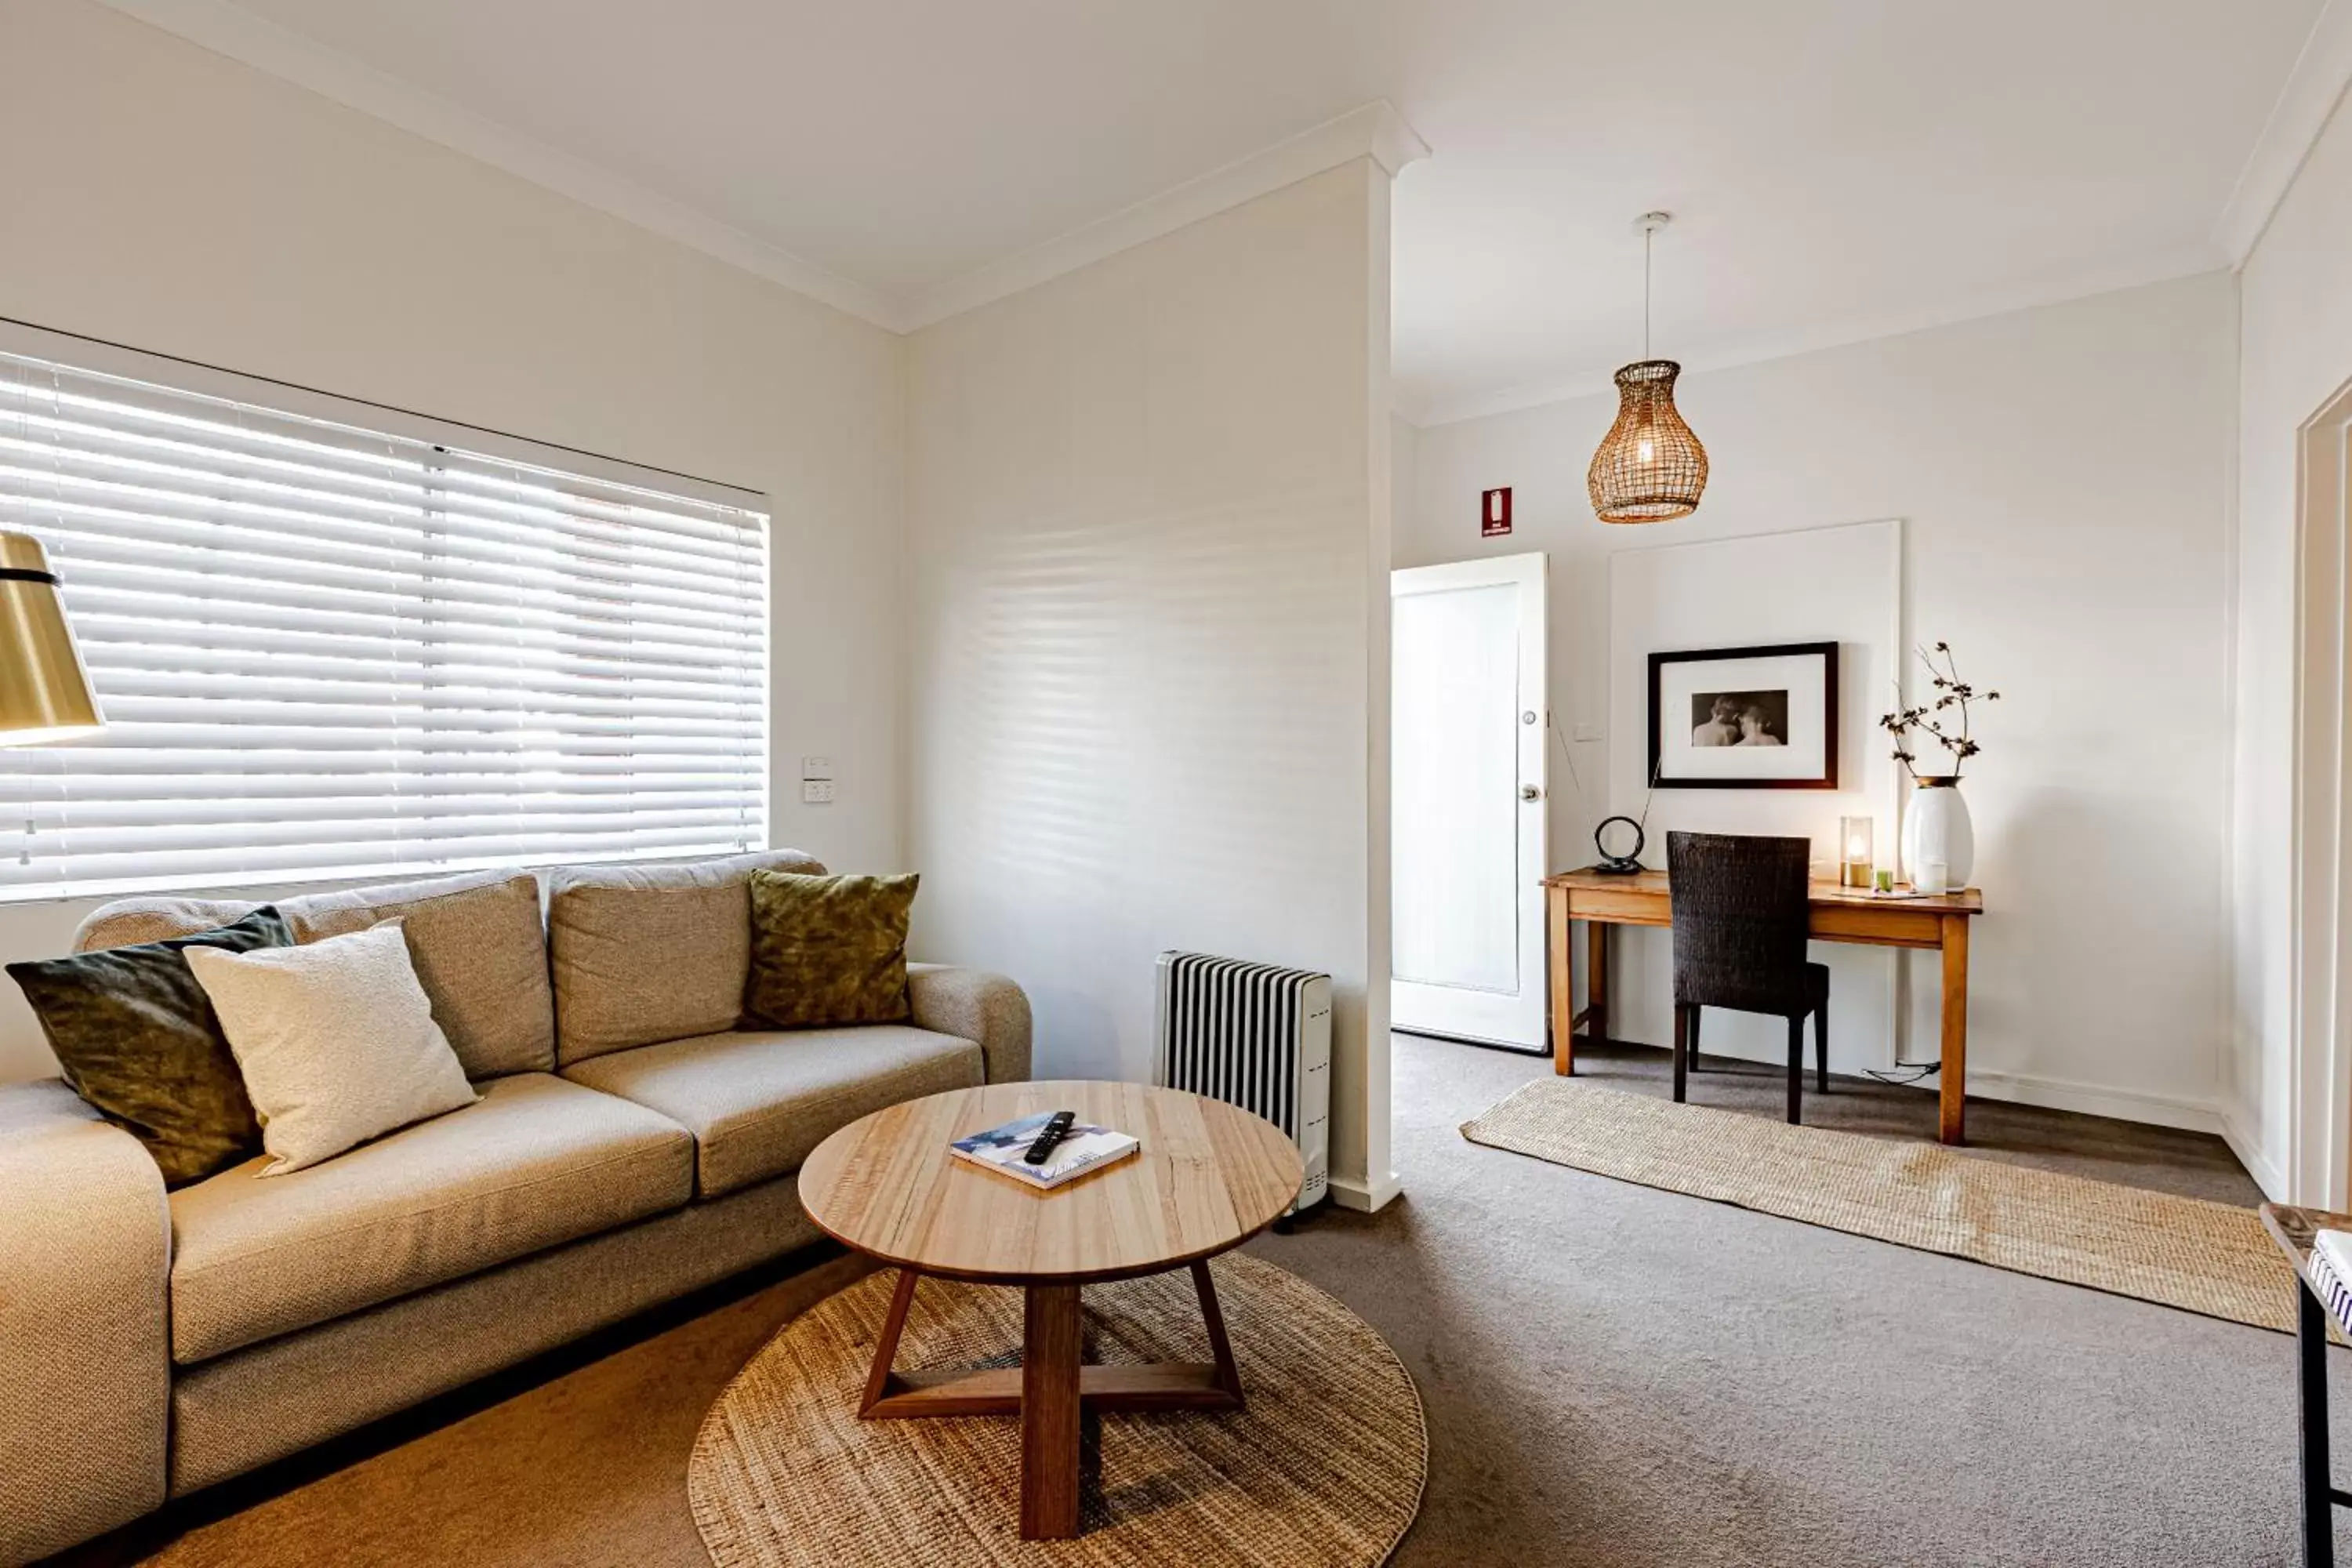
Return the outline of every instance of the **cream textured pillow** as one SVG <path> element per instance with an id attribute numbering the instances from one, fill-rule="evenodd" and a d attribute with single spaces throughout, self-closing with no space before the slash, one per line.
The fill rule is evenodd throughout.
<path id="1" fill-rule="evenodd" d="M 274 1176 L 318 1163 L 376 1136 L 475 1101 L 478 1097 L 440 1026 L 414 967 L 400 921 L 394 919 L 361 931 L 298 946 L 239 954 L 211 948 L 189 948 L 190 968 L 212 1003 L 261 1124 L 263 1147 L 273 1162 L 259 1173 Z M 194 963 L 199 953 L 218 963 Z"/>

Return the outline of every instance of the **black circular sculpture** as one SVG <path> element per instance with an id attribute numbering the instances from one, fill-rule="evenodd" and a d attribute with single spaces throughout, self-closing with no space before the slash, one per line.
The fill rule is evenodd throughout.
<path id="1" fill-rule="evenodd" d="M 1596 827 L 1594 837 L 1596 850 L 1601 858 L 1594 869 L 1604 874 L 1629 875 L 1643 870 L 1639 858 L 1645 846 L 1645 837 L 1642 824 L 1634 819 L 1624 816 L 1613 816 L 1603 819 Z M 1612 852 L 1607 841 L 1608 830 L 1613 824 L 1623 824 L 1633 831 L 1632 847 L 1622 853 Z"/>

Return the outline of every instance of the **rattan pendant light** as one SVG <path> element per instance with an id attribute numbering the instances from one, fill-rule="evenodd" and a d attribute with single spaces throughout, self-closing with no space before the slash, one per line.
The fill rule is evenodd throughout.
<path id="1" fill-rule="evenodd" d="M 1670 221 L 1670 214 L 1652 211 L 1636 221 L 1644 244 L 1643 358 L 1615 372 L 1621 406 L 1616 419 L 1593 458 L 1588 475 L 1590 495 L 1600 520 L 1611 523 L 1646 523 L 1685 517 L 1696 510 L 1709 473 L 1706 449 L 1677 412 L 1673 390 L 1681 369 L 1677 362 L 1650 358 L 1651 246 L 1655 233 Z"/>

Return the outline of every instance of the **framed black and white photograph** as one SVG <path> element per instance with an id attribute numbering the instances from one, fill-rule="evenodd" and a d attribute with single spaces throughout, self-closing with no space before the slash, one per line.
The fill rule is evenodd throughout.
<path id="1" fill-rule="evenodd" d="M 1649 774 L 1658 788 L 1837 788 L 1837 643 L 1822 642 L 1656 653 L 1649 655 Z"/>

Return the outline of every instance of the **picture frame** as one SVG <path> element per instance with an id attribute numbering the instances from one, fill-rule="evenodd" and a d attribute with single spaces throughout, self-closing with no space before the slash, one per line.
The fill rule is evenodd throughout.
<path id="1" fill-rule="evenodd" d="M 1835 790 L 1838 786 L 1838 643 L 1831 641 L 1658 652 L 1648 655 L 1648 772 L 1654 788 Z"/>

